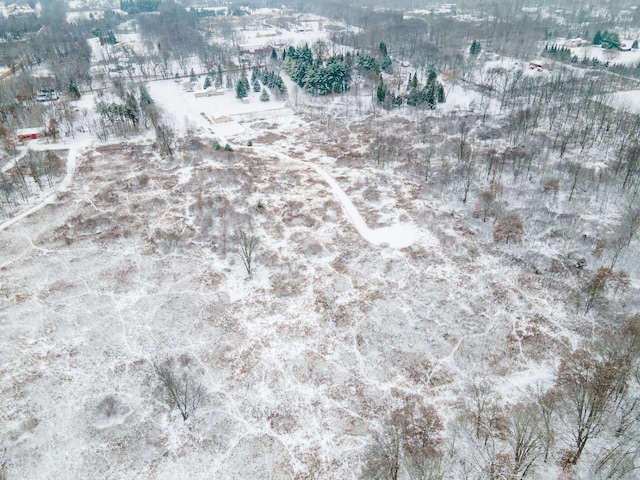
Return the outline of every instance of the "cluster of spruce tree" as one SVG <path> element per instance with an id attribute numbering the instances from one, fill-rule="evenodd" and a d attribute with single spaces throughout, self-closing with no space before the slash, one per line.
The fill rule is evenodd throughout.
<path id="1" fill-rule="evenodd" d="M 91 29 L 91 34 L 95 37 L 99 39 L 101 45 L 109 44 L 110 45 L 115 45 L 117 42 L 115 35 L 111 28 L 109 27 L 105 30 L 99 27 L 95 27 Z"/>
<path id="2" fill-rule="evenodd" d="M 564 46 L 558 47 L 555 43 L 549 47 L 549 45 L 545 45 L 543 51 L 542 56 L 547 57 L 553 57 L 561 61 L 572 61 L 573 57 L 570 49 Z"/>
<path id="3" fill-rule="evenodd" d="M 407 88 L 408 92 L 405 96 L 395 93 L 388 88 L 381 77 L 376 93 L 378 102 L 382 104 L 384 108 L 389 109 L 402 105 L 406 99 L 406 104 L 417 107 L 426 104 L 429 108 L 434 109 L 438 103 L 445 103 L 446 97 L 443 84 L 437 80 L 437 74 L 434 70 L 430 70 L 428 75 L 426 84 L 424 86 L 419 83 L 416 72 L 413 76 L 410 76 Z"/>
<path id="4" fill-rule="evenodd" d="M 386 43 L 380 42 L 378 49 L 378 56 L 370 55 L 360 52 L 356 53 L 355 62 L 356 67 L 365 75 L 374 75 L 374 78 L 378 76 L 383 72 L 388 73 L 392 73 L 392 61 L 388 54 Z"/>
<path id="5" fill-rule="evenodd" d="M 120 0 L 120 9 L 129 14 L 134 14 L 144 12 L 152 12 L 157 11 L 160 4 L 160 0 Z"/>
<path id="6" fill-rule="evenodd" d="M 247 97 L 250 88 L 249 81 L 245 73 L 243 72 L 240 79 L 236 85 L 236 97 L 240 99 Z"/>
<path id="7" fill-rule="evenodd" d="M 102 102 L 97 105 L 97 109 L 100 116 L 100 121 L 96 128 L 96 133 L 98 137 L 104 140 L 109 134 L 116 135 L 124 135 L 128 131 L 138 129 L 142 122 L 142 127 L 147 128 L 149 119 L 155 127 L 159 120 L 159 114 L 156 108 L 153 100 L 150 96 L 145 86 L 141 85 L 139 89 L 139 100 L 133 92 L 126 93 L 124 99 L 124 103 L 111 102 L 111 103 Z"/>
<path id="8" fill-rule="evenodd" d="M 343 55 L 329 57 L 326 61 L 319 56 L 314 57 L 310 47 L 306 44 L 302 47 L 289 47 L 285 55 L 284 69 L 294 82 L 306 90 L 317 95 L 325 95 L 333 93 L 342 93 L 348 90 L 351 81 L 350 68 Z"/>
<path id="9" fill-rule="evenodd" d="M 618 33 L 612 32 L 605 30 L 605 32 L 597 31 L 594 37 L 593 44 L 602 46 L 602 48 L 609 49 L 620 49 L 621 44 L 620 39 Z"/>
<path id="10" fill-rule="evenodd" d="M 267 69 L 263 69 L 261 73 L 260 78 L 262 84 L 271 89 L 271 91 L 277 93 L 275 94 L 284 95 L 286 92 L 286 86 L 283 80 L 279 74 L 273 71 Z"/>
<path id="11" fill-rule="evenodd" d="M 137 128 L 140 118 L 140 110 L 138 102 L 133 94 L 128 93 L 124 104 L 119 104 L 114 102 L 110 103 L 103 103 L 98 104 L 98 111 L 103 118 L 104 118 L 113 126 L 121 124 L 130 124 L 130 127 Z"/>

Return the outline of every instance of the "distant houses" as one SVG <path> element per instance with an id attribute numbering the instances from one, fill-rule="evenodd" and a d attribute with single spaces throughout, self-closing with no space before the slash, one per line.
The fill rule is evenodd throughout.
<path id="1" fill-rule="evenodd" d="M 216 89 L 214 88 L 208 88 L 210 89 L 202 90 L 198 90 L 194 92 L 194 94 L 196 98 L 207 97 L 215 96 L 224 95 L 225 91 L 221 88 Z"/>
<path id="2" fill-rule="evenodd" d="M 535 60 L 529 62 L 529 69 L 532 70 L 542 71 L 543 70 L 543 66 L 542 62 Z"/>
<path id="3" fill-rule="evenodd" d="M 39 90 L 36 95 L 36 100 L 41 103 L 60 100 L 59 99 L 59 94 L 56 90 L 50 89 L 46 90 Z"/>

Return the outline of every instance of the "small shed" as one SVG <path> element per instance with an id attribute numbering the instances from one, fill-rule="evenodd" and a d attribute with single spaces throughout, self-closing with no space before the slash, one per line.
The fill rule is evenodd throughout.
<path id="1" fill-rule="evenodd" d="M 39 128 L 25 128 L 17 131 L 17 135 L 18 141 L 23 142 L 30 140 L 35 140 L 39 138 L 41 131 Z"/>

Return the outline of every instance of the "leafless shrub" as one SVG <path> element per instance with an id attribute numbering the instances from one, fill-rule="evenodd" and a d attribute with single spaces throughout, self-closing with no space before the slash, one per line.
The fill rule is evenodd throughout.
<path id="1" fill-rule="evenodd" d="M 482 218 L 483 223 L 490 217 L 496 216 L 498 212 L 499 208 L 498 204 L 495 200 L 495 195 L 493 191 L 489 190 L 485 190 L 480 193 L 478 202 L 474 210 L 473 215 L 476 218 Z"/>
<path id="2" fill-rule="evenodd" d="M 496 223 L 493 234 L 495 242 L 500 242 L 504 241 L 507 245 L 510 240 L 514 242 L 520 242 L 524 234 L 524 229 L 522 219 L 517 215 L 511 214 L 500 218 Z"/>
<path id="3" fill-rule="evenodd" d="M 164 366 L 154 365 L 155 371 L 165 390 L 168 405 L 172 408 L 177 408 L 185 421 L 193 414 L 201 404 L 204 398 L 205 394 L 201 384 L 197 383 L 185 373 L 181 375 L 176 374 L 169 366 Z"/>
<path id="4" fill-rule="evenodd" d="M 586 297 L 585 304 L 585 313 L 588 313 L 602 296 L 604 296 L 607 290 L 612 290 L 614 295 L 619 291 L 626 291 L 630 286 L 630 281 L 629 274 L 623 270 L 615 271 L 611 268 L 607 267 L 600 267 L 586 285 L 584 286 L 583 291 Z"/>
<path id="5" fill-rule="evenodd" d="M 600 259 L 604 250 L 607 245 L 607 241 L 604 239 L 599 239 L 596 243 L 596 245 L 592 253 L 595 258 Z"/>
<path id="6" fill-rule="evenodd" d="M 543 192 L 547 195 L 551 195 L 555 201 L 557 194 L 559 190 L 560 184 L 558 180 L 556 179 L 551 179 L 547 181 L 546 181 L 543 187 Z"/>

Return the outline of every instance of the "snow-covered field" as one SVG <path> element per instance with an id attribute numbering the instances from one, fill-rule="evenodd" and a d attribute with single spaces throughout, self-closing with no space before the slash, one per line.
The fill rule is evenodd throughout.
<path id="1" fill-rule="evenodd" d="M 640 112 L 640 90 L 631 90 L 629 91 L 617 92 L 609 96 L 609 102 L 612 106 L 636 113 Z"/>
<path id="2" fill-rule="evenodd" d="M 453 156 L 464 147 L 460 118 L 482 117 L 483 138 L 473 132 L 467 141 L 489 144 L 497 159 L 515 149 L 492 122 L 500 110 L 497 100 L 468 84 L 491 86 L 523 68 L 514 58 L 491 61 L 468 83 L 443 77 L 448 100 L 433 110 L 404 107 L 385 112 L 364 89 L 325 98 L 312 98 L 287 79 L 288 99 L 262 102 L 253 90 L 245 103 L 231 89 L 218 96 L 198 97 L 187 89 L 186 79 L 148 82 L 147 90 L 177 138 L 174 158 L 162 157 L 152 129 L 100 143 L 86 131 L 53 145 L 38 141 L 29 148 L 58 151 L 65 161 L 53 182 L 20 204 L 0 226 L 0 477 L 39 479 L 117 478 L 138 479 L 356 479 L 380 428 L 395 409 L 434 406 L 457 454 L 443 463 L 461 473 L 467 445 L 453 434 L 469 384 L 480 379 L 491 385 L 502 409 L 531 397 L 532 389 L 552 386 L 560 356 L 607 327 L 608 318 L 579 314 L 574 294 L 590 268 L 605 261 L 593 246 L 610 233 L 617 199 L 604 198 L 597 212 L 583 212 L 579 198 L 591 196 L 574 177 L 573 204 L 566 201 L 572 172 L 560 169 L 572 156 L 535 158 L 517 183 L 508 166 L 491 184 L 495 210 L 482 221 L 475 206 L 486 180 L 481 147 L 472 152 L 478 169 L 468 175 L 475 189 L 464 206 L 459 195 L 463 179 Z M 326 19 L 306 15 L 290 30 L 248 24 L 238 35 L 246 45 L 298 44 L 327 38 Z M 167 400 L 158 369 L 167 367 L 203 390 L 202 399 L 186 420 Z M 492 236 L 499 209 L 520 214 L 527 224 L 522 243 L 500 244 Z M 610 158 L 584 152 L 577 171 L 593 179 L 605 170 Z M 72 105 L 90 120 L 97 99 L 118 101 L 114 93 L 86 93 Z M 241 232 L 258 241 L 251 275 L 239 254 Z M 636 280 L 640 267 L 632 239 L 619 260 Z M 90 39 L 94 63 L 116 55 L 115 49 Z M 636 304 L 637 282 L 618 297 L 628 310 Z M 143 47 L 138 34 L 117 35 L 136 50 Z M 624 105 L 637 101 L 637 91 L 615 95 Z M 540 193 L 551 179 L 558 183 L 554 193 Z M 374 162 L 375 143 L 389 148 Z M 136 93 L 136 73 L 127 78 L 127 88 Z M 279 12 L 265 9 L 255 13 L 266 18 Z M 550 73 L 527 70 L 523 74 L 544 77 Z M 557 475 L 559 467 L 550 463 L 543 467 Z M 589 267 L 577 269 L 578 253 Z M 2 167 L 8 173 L 17 160 Z"/>
<path id="3" fill-rule="evenodd" d="M 199 99 L 169 81 L 152 83 L 148 91 L 172 115 L 185 143 L 183 156 L 173 161 L 160 159 L 145 136 L 120 145 L 80 146 L 70 154 L 70 173 L 54 198 L 6 227 L 0 236 L 3 334 L 0 381 L 5 457 L 14 478 L 189 478 L 356 478 L 364 450 L 382 417 L 410 399 L 437 403 L 445 418 L 463 381 L 494 371 L 506 396 L 517 397 L 529 383 L 546 378 L 554 367 L 547 352 L 574 342 L 583 327 L 556 310 L 558 299 L 541 288 L 544 279 L 492 253 L 458 217 L 429 205 L 415 182 L 365 166 L 345 169 L 315 141 L 314 127 L 277 102 L 244 104 L 230 95 Z M 154 366 L 167 364 L 186 372 L 206 390 L 206 400 L 185 423 L 164 400 Z M 242 228 L 259 239 L 254 275 L 248 276 L 236 252 L 234 236 Z M 209 123 L 199 111 L 246 118 L 224 124 Z M 236 151 L 216 152 L 210 145 L 223 137 Z"/>
<path id="4" fill-rule="evenodd" d="M 624 51 L 610 50 L 604 49 L 599 46 L 593 45 L 582 47 L 574 47 L 570 49 L 572 54 L 578 57 L 579 60 L 585 57 L 589 59 L 595 58 L 601 62 L 608 62 L 611 64 L 632 65 L 640 62 L 640 50 Z"/>

